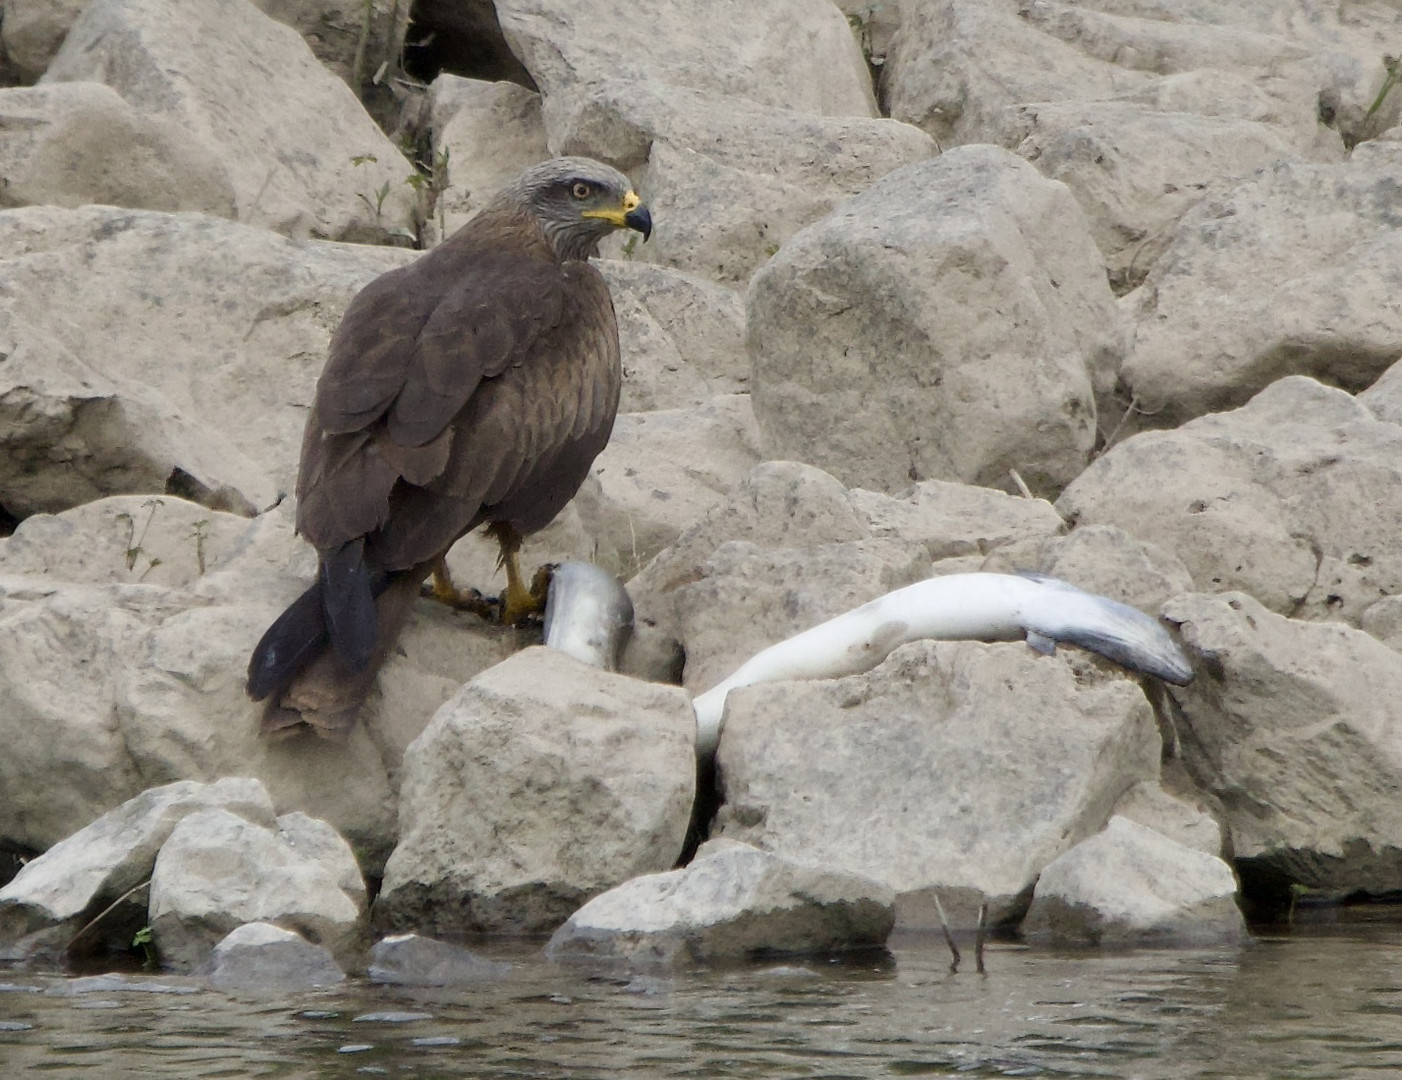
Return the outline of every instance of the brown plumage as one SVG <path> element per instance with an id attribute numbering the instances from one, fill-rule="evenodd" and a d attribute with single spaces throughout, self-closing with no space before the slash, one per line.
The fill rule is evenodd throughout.
<path id="1" fill-rule="evenodd" d="M 272 732 L 305 723 L 324 736 L 343 736 L 403 625 L 421 584 L 459 537 L 482 524 L 491 525 L 508 568 L 508 618 L 527 604 L 514 554 L 522 538 L 546 526 L 573 496 L 611 433 L 621 384 L 617 327 L 606 283 L 589 261 L 602 235 L 621 227 L 650 233 L 651 221 L 621 173 L 590 159 L 562 158 L 530 169 L 452 237 L 416 261 L 378 277 L 354 298 L 336 332 L 306 425 L 297 488 L 297 529 L 320 554 L 318 580 L 268 629 L 249 662 L 248 691 L 255 700 L 270 699 L 263 727 Z"/>

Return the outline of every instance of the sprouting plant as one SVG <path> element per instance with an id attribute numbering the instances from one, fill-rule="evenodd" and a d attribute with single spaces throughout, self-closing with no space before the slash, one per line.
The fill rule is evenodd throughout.
<path id="1" fill-rule="evenodd" d="M 121 522 L 126 526 L 125 561 L 128 570 L 132 571 L 143 552 L 144 541 L 156 512 L 165 503 L 159 498 L 151 498 L 142 503 L 142 508 L 149 510 L 138 536 L 136 522 L 132 515 L 124 511 L 116 514 L 116 520 Z M 142 577 L 161 562 L 158 558 L 152 558 L 143 573 Z"/>
<path id="2" fill-rule="evenodd" d="M 1402 58 L 1390 56 L 1383 56 L 1383 63 L 1386 73 L 1386 77 L 1377 95 L 1365 114 L 1365 120 L 1370 119 L 1381 107 L 1389 94 L 1402 78 Z"/>
<path id="3" fill-rule="evenodd" d="M 153 940 L 153 932 L 151 926 L 147 925 L 142 927 L 137 931 L 132 940 L 132 947 L 141 949 L 143 953 L 143 967 L 147 969 L 155 969 L 158 965 L 158 960 Z"/>
<path id="4" fill-rule="evenodd" d="M 373 201 L 362 192 L 358 195 L 374 212 L 377 226 L 381 224 L 384 203 L 390 192 L 391 186 L 390 181 L 385 181 L 380 187 L 373 192 L 374 197 Z"/>
<path id="5" fill-rule="evenodd" d="M 350 160 L 353 166 L 358 167 L 365 164 L 373 164 L 378 163 L 378 158 L 373 154 L 367 153 L 352 156 Z"/>
<path id="6" fill-rule="evenodd" d="M 634 233 L 629 235 L 627 239 L 621 246 L 621 252 L 624 258 L 631 259 L 633 258 L 638 238 L 638 234 Z"/>
<path id="7" fill-rule="evenodd" d="M 208 535 L 207 530 L 210 523 L 209 519 L 199 519 L 192 524 L 191 533 L 195 543 L 195 551 L 199 574 L 204 575 L 206 571 L 205 542 Z"/>

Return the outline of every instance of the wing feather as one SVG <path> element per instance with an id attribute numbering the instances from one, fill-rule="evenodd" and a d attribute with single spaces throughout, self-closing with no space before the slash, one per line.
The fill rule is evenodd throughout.
<path id="1" fill-rule="evenodd" d="M 464 532 L 485 520 L 516 519 L 527 533 L 546 525 L 573 495 L 611 429 L 621 383 L 616 324 L 606 283 L 588 264 L 545 263 L 528 257 L 478 253 L 472 262 L 443 265 L 441 274 L 402 275 L 394 290 L 405 305 L 402 323 L 421 319 L 412 334 L 391 335 L 377 328 L 397 319 L 376 295 L 352 309 L 365 326 L 339 333 L 308 424 L 299 483 L 298 529 L 322 551 L 364 536 L 366 558 L 380 569 L 395 570 L 420 565 L 442 553 Z M 358 331 L 371 346 L 364 356 L 351 348 Z M 432 295 L 430 301 L 403 295 L 419 286 Z M 431 265 L 432 253 L 404 270 Z M 324 399 L 333 419 L 322 416 Z"/>

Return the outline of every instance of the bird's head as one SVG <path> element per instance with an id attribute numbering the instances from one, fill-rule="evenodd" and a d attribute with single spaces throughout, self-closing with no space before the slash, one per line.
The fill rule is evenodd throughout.
<path id="1" fill-rule="evenodd" d="M 599 241 L 614 230 L 626 228 L 640 232 L 646 242 L 652 227 L 650 213 L 633 190 L 627 177 L 619 171 L 592 159 L 580 157 L 561 157 L 544 162 L 529 169 L 502 193 L 504 197 L 522 206 L 541 223 L 557 255 L 563 259 L 583 259 L 596 254 Z"/>

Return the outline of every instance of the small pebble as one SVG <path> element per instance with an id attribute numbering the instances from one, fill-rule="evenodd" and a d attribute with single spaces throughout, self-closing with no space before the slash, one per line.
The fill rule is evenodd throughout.
<path id="1" fill-rule="evenodd" d="M 409 1012 L 386 1011 L 361 1014 L 353 1018 L 353 1022 L 405 1023 L 433 1019 L 431 1014 L 420 1012 Z"/>
<path id="2" fill-rule="evenodd" d="M 412 1046 L 421 1047 L 436 1047 L 457 1046 L 461 1044 L 461 1039 L 453 1036 L 416 1037 L 410 1041 Z"/>
<path id="3" fill-rule="evenodd" d="M 13 1021 L 0 1021 L 0 1032 L 14 1032 L 32 1030 L 33 1025 L 25 1022 Z"/>
<path id="4" fill-rule="evenodd" d="M 373 1049 L 373 1044 L 346 1044 L 338 1049 L 337 1053 L 346 1054 L 357 1053 L 367 1051 Z"/>

